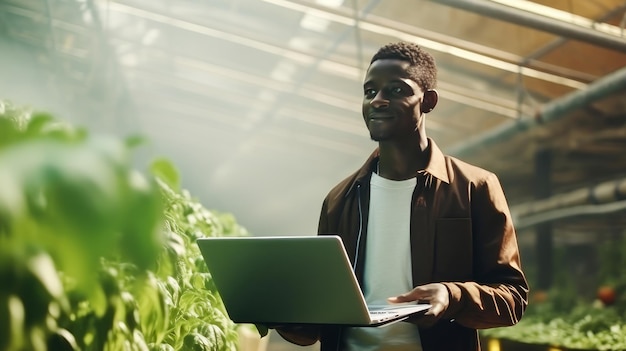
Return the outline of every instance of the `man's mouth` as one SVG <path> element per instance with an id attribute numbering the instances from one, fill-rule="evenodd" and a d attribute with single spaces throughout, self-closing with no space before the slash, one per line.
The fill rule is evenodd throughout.
<path id="1" fill-rule="evenodd" d="M 384 120 L 393 118 L 393 116 L 391 115 L 385 115 L 373 114 L 369 116 L 370 121 L 371 120 Z"/>

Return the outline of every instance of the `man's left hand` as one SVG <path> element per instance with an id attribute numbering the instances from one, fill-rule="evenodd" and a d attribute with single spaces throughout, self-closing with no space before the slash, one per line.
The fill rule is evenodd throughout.
<path id="1" fill-rule="evenodd" d="M 442 316 L 449 306 L 449 292 L 445 285 L 440 283 L 432 283 L 424 285 L 416 287 L 412 290 L 404 294 L 397 296 L 388 298 L 389 303 L 401 303 L 417 301 L 427 303 L 431 305 L 430 309 L 425 314 L 425 316 L 430 316 L 435 318 L 426 318 L 437 320 Z"/>

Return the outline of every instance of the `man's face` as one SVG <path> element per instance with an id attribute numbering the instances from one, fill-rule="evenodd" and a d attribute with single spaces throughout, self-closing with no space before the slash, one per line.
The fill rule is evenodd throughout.
<path id="1" fill-rule="evenodd" d="M 362 111 L 363 117 L 373 141 L 385 141 L 394 140 L 399 141 L 404 138 L 414 138 L 418 131 L 418 125 L 422 123 L 421 106 L 424 95 L 423 91 L 416 82 L 409 78 L 408 69 L 410 64 L 405 61 L 394 59 L 383 59 L 373 62 L 369 67 L 364 80 L 364 91 Z"/>

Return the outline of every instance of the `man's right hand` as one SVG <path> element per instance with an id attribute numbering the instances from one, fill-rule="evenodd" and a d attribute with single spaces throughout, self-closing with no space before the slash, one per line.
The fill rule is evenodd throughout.
<path id="1" fill-rule="evenodd" d="M 270 329 L 274 329 L 286 340 L 292 343 L 302 346 L 306 346 L 311 345 L 318 341 L 320 337 L 320 327 L 313 325 L 277 325 L 275 326 L 270 326 Z"/>
<path id="2" fill-rule="evenodd" d="M 265 337 L 269 332 L 270 327 L 268 325 L 262 324 L 255 324 L 255 326 L 261 338 Z"/>

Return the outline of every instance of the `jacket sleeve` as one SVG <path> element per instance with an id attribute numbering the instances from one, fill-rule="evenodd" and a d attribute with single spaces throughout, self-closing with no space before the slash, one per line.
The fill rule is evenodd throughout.
<path id="1" fill-rule="evenodd" d="M 325 198 L 323 202 L 321 212 L 319 218 L 317 234 L 324 234 L 329 232 L 329 227 L 327 215 L 328 211 L 328 198 Z"/>
<path id="2" fill-rule="evenodd" d="M 498 179 L 492 172 L 485 179 L 473 185 L 471 192 L 471 215 L 474 251 L 474 282 L 444 282 L 450 294 L 450 304 L 443 318 L 453 319 L 458 323 L 469 328 L 480 329 L 514 325 L 520 320 L 527 306 L 528 284 L 522 271 L 517 241 L 512 219 L 502 187 Z"/>

